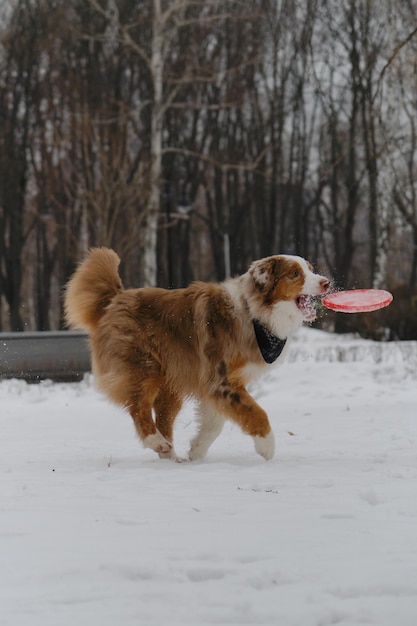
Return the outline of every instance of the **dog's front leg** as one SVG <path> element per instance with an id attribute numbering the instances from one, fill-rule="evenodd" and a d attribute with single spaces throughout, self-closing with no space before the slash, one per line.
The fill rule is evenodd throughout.
<path id="1" fill-rule="evenodd" d="M 225 420 L 225 417 L 217 412 L 214 407 L 200 403 L 197 410 L 199 429 L 197 434 L 192 441 L 189 453 L 190 460 L 198 460 L 205 457 L 209 448 L 214 441 L 220 434 L 223 428 Z"/>
<path id="2" fill-rule="evenodd" d="M 275 450 L 275 444 L 274 435 L 272 430 L 266 413 L 255 401 L 245 388 L 223 383 L 217 392 L 215 397 L 217 406 L 220 412 L 226 415 L 238 424 L 246 434 L 252 436 L 255 446 L 256 451 L 267 460 L 273 458 Z"/>

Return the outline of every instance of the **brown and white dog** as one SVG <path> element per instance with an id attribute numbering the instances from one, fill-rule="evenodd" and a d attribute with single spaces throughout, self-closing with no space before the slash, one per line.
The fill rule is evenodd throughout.
<path id="1" fill-rule="evenodd" d="M 312 272 L 311 266 L 301 257 L 282 255 L 268 257 L 254 262 L 247 273 L 219 284 L 196 282 L 183 289 L 168 290 L 157 288 L 124 289 L 118 273 L 119 257 L 112 249 L 98 248 L 92 250 L 67 284 L 65 299 L 66 318 L 70 326 L 85 329 L 90 335 L 93 371 L 99 387 L 110 399 L 128 409 L 143 444 L 158 453 L 160 457 L 178 460 L 173 447 L 173 424 L 185 398 L 194 397 L 199 403 L 199 430 L 192 442 L 189 454 L 191 460 L 203 458 L 214 440 L 220 434 L 226 417 L 233 420 L 254 440 L 256 451 L 267 460 L 274 456 L 274 437 L 266 414 L 247 391 L 246 386 L 253 378 L 269 368 L 281 356 L 287 338 L 298 330 L 304 321 L 311 322 L 316 316 L 309 297 L 326 293 L 330 286 L 329 279 Z"/>

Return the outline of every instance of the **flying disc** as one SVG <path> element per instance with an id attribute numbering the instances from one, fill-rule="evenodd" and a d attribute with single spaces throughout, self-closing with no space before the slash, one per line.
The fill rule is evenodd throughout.
<path id="1" fill-rule="evenodd" d="M 328 308 L 335 311 L 350 313 L 368 312 L 377 310 L 385 307 L 389 305 L 393 298 L 392 294 L 386 290 L 374 289 L 360 289 L 358 290 L 351 290 L 332 293 L 327 295 L 322 299 L 322 303 Z"/>

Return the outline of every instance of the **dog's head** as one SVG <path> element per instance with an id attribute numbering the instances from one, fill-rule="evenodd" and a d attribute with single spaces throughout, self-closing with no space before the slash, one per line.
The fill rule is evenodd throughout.
<path id="1" fill-rule="evenodd" d="M 254 295 L 259 305 L 269 310 L 268 317 L 272 317 L 272 326 L 277 326 L 278 314 L 286 313 L 291 319 L 294 324 L 299 326 L 304 321 L 310 322 L 315 319 L 316 313 L 310 301 L 311 297 L 324 294 L 329 290 L 330 282 L 326 277 L 314 273 L 310 264 L 304 259 L 298 256 L 278 255 L 265 258 L 254 262 L 249 269 L 249 274 L 253 282 Z M 282 336 L 282 331 L 278 334 Z"/>

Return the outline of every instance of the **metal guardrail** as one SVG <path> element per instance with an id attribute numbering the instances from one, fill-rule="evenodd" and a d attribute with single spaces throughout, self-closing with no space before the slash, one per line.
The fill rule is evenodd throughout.
<path id="1" fill-rule="evenodd" d="M 86 372 L 91 371 L 90 355 L 87 341 L 87 337 L 84 333 L 73 331 L 44 331 L 40 332 L 20 332 L 0 333 L 0 379 L 20 378 L 32 383 L 47 379 L 63 382 L 72 382 L 81 380 Z"/>

